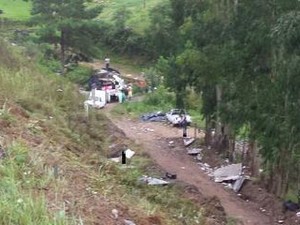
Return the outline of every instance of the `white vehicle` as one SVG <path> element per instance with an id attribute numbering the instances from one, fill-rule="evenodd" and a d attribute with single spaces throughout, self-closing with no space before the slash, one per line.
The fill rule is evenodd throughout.
<path id="1" fill-rule="evenodd" d="M 88 98 L 84 103 L 85 107 L 91 107 L 99 109 L 104 107 L 106 105 L 107 99 L 107 95 L 106 91 L 93 89 L 90 93 Z"/>
<path id="2" fill-rule="evenodd" d="M 190 115 L 187 114 L 185 110 L 181 109 L 173 109 L 166 113 L 166 117 L 167 119 L 172 125 L 177 126 L 181 126 L 181 123 L 183 120 L 184 115 L 186 117 L 187 125 L 190 125 L 192 121 Z"/>

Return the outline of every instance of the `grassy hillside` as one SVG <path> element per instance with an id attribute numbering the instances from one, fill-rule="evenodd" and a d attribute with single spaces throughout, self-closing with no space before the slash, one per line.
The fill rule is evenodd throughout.
<path id="1" fill-rule="evenodd" d="M 82 98 L 74 85 L 62 77 L 48 73 L 34 62 L 34 57 L 29 62 L 23 49 L 10 45 L 4 41 L 0 41 L 0 153 L 1 166 L 0 171 L 0 224 L 6 225 L 15 224 L 21 225 L 50 224 L 95 224 L 102 220 L 105 224 L 116 224 L 112 211 L 117 208 L 120 213 L 117 219 L 131 219 L 138 224 L 149 225 L 154 223 L 168 225 L 182 224 L 182 214 L 188 224 L 204 224 L 203 210 L 191 201 L 184 198 L 180 189 L 176 187 L 153 188 L 138 184 L 137 179 L 144 174 L 146 168 L 153 168 L 152 164 L 148 157 L 144 155 L 139 147 L 129 141 L 101 112 L 92 111 L 87 118 L 82 106 Z M 125 146 L 129 146 L 135 150 L 137 154 L 131 164 L 133 169 L 125 169 L 121 165 L 110 162 L 107 157 L 119 151 Z M 153 175 L 159 172 L 147 170 L 147 174 Z"/>
<path id="2" fill-rule="evenodd" d="M 30 13 L 31 5 L 30 1 L 26 2 L 22 0 L 0 0 L 0 8 L 3 12 L 3 14 L 0 14 L 0 18 L 6 18 L 14 20 L 26 20 L 30 17 Z"/>
<path id="3" fill-rule="evenodd" d="M 168 0 L 114 0 L 110 1 L 106 1 L 104 11 L 101 13 L 100 18 L 105 20 L 109 22 L 115 15 L 117 11 L 122 10 L 126 10 L 130 12 L 129 14 L 129 18 L 127 22 L 127 25 L 139 32 L 143 32 L 146 27 L 148 27 L 149 23 L 149 11 L 154 7 L 158 5 L 162 2 Z"/>

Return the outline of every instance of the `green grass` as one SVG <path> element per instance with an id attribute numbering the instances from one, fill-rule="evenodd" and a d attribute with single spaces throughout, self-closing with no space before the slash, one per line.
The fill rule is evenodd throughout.
<path id="1" fill-rule="evenodd" d="M 0 18 L 7 18 L 9 19 L 21 21 L 28 20 L 30 17 L 31 4 L 30 1 L 26 2 L 22 0 L 0 0 L 0 9 L 3 10 L 3 14 L 0 14 Z"/>
<path id="2" fill-rule="evenodd" d="M 144 33 L 143 32 L 149 25 L 149 11 L 160 3 L 167 0 L 112 0 L 110 1 L 106 1 L 104 10 L 103 11 L 99 17 L 99 18 L 109 22 L 113 17 L 116 11 L 120 10 L 121 9 L 126 9 L 130 11 L 130 16 L 127 22 L 127 25 L 131 27 L 136 31 L 140 33 Z M 145 1 L 145 6 L 144 4 Z"/>
<path id="3" fill-rule="evenodd" d="M 45 197 L 34 190 L 40 188 L 40 185 L 45 183 L 48 178 L 45 176 L 37 176 L 34 165 L 32 164 L 28 153 L 30 149 L 19 143 L 15 142 L 6 149 L 6 154 L 5 158 L 1 160 L 0 173 L 1 177 L 0 182 L 0 224 L 11 225 L 15 224 L 22 225 L 33 225 L 38 224 L 42 225 L 61 224 L 68 224 L 64 222 L 65 218 L 56 218 L 49 215 L 46 202 Z"/>

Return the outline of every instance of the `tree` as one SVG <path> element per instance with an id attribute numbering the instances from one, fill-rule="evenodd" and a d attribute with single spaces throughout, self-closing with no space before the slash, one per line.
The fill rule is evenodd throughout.
<path id="1" fill-rule="evenodd" d="M 152 57 L 155 58 L 162 56 L 166 57 L 171 55 L 176 52 L 179 40 L 178 30 L 173 21 L 170 14 L 171 12 L 170 5 L 166 2 L 162 4 L 155 7 L 151 10 L 150 17 L 151 22 L 150 26 L 146 31 L 146 35 L 148 38 L 150 45 L 149 49 Z"/>
<path id="2" fill-rule="evenodd" d="M 48 1 L 40 0 L 32 0 L 32 23 L 39 25 L 40 41 L 50 43 L 60 47 L 60 58 L 62 67 L 64 68 L 66 56 L 65 57 L 66 50 L 70 49 L 75 52 L 83 53 L 89 55 L 94 55 L 96 50 L 93 46 L 96 41 L 95 31 L 98 27 L 97 23 L 93 19 L 97 17 L 101 11 L 102 7 L 87 7 L 84 0 L 46 0 Z"/>

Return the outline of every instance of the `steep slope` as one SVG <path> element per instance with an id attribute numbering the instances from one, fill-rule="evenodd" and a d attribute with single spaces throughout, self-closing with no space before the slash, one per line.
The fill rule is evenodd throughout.
<path id="1" fill-rule="evenodd" d="M 205 224 L 205 218 L 202 213 L 203 204 L 197 204 L 186 198 L 181 189 L 175 186 L 163 187 L 148 187 L 137 182 L 138 178 L 146 172 L 151 175 L 160 175 L 164 173 L 143 154 L 140 147 L 129 140 L 121 130 L 114 126 L 108 118 L 99 111 L 91 111 L 87 117 L 82 106 L 82 98 L 74 85 L 59 76 L 48 74 L 34 62 L 34 59 L 28 60 L 23 50 L 2 41 L 0 45 L 0 126 L 1 162 L 0 173 L 2 182 L 0 186 L 0 193 L 9 193 L 0 195 L 0 211 L 6 212 L 0 218 L 0 224 L 25 224 L 124 224 L 124 219 L 133 221 L 137 224 Z M 107 160 L 108 157 L 118 155 L 126 148 L 133 148 L 137 153 L 128 168 Z M 15 190 L 12 196 L 10 190 Z"/>

